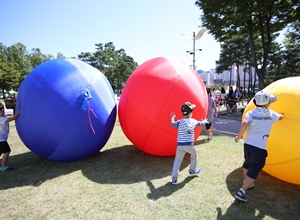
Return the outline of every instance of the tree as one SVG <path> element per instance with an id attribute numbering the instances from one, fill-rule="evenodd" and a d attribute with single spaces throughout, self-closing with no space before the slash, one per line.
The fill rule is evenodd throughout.
<path id="1" fill-rule="evenodd" d="M 134 60 L 134 59 L 126 54 L 124 49 L 116 50 L 112 42 L 110 42 L 105 44 L 101 43 L 95 44 L 96 48 L 96 52 L 92 53 L 86 52 L 81 52 L 78 56 L 79 59 L 91 65 L 99 70 L 106 76 L 110 83 L 113 89 L 119 94 L 126 82 L 131 73 L 135 70 L 138 65 Z"/>
<path id="2" fill-rule="evenodd" d="M 33 48 L 31 51 L 30 55 L 31 69 L 33 69 L 40 64 L 44 62 L 49 60 L 54 59 L 54 56 L 47 54 L 49 55 L 42 54 L 41 50 L 38 48 Z"/>
<path id="3" fill-rule="evenodd" d="M 4 91 L 7 90 L 7 91 L 14 87 L 15 87 L 16 83 L 18 80 L 19 75 L 15 68 L 15 65 L 12 60 L 11 62 L 9 59 L 10 55 L 11 56 L 9 52 L 9 48 L 0 43 L 0 87 L 2 91 L 2 94 L 4 97 L 5 93 Z"/>
<path id="4" fill-rule="evenodd" d="M 218 41 L 222 42 L 234 35 L 248 36 L 251 49 L 253 63 L 258 75 L 260 89 L 264 88 L 264 82 L 266 66 L 272 42 L 274 41 L 274 36 L 272 34 L 283 30 L 287 25 L 296 20 L 299 12 L 299 6 L 300 4 L 298 0 L 255 0 L 253 1 L 247 0 L 196 0 L 195 5 L 202 9 L 203 13 L 201 20 L 203 24 Z M 259 50 L 263 51 L 262 65 L 259 65 L 257 57 L 257 51 Z M 256 47 L 255 40 L 259 39 L 261 43 L 259 48 Z"/>
<path id="5" fill-rule="evenodd" d="M 217 63 L 221 66 L 216 69 L 219 74 L 222 69 L 230 70 L 231 71 L 229 84 L 231 84 L 232 67 L 236 65 L 237 71 L 237 79 L 236 86 L 240 88 L 240 69 L 239 67 L 244 64 L 247 51 L 246 41 L 244 37 L 236 36 L 232 36 L 231 38 L 224 41 L 221 45 L 221 51 L 219 60 Z"/>
<path id="6" fill-rule="evenodd" d="M 17 74 L 11 77 L 15 78 L 16 76 L 17 80 L 14 80 L 14 82 L 12 86 L 13 89 L 17 90 L 24 79 L 29 73 L 32 69 L 30 59 L 30 57 L 26 49 L 26 48 L 27 47 L 20 43 L 18 43 L 6 48 L 7 49 L 7 61 L 13 65 L 13 69 L 15 70 Z"/>
<path id="7" fill-rule="evenodd" d="M 9 90 L 14 89 L 16 92 L 26 76 L 30 73 L 33 68 L 42 63 L 53 58 L 53 55 L 46 55 L 42 54 L 39 48 L 32 49 L 32 53 L 30 55 L 26 48 L 23 44 L 19 43 L 13 45 L 9 47 L 5 46 L 0 42 L 0 88 L 2 89 L 2 93 L 4 96 L 4 90 Z"/>
<path id="8" fill-rule="evenodd" d="M 295 21 L 288 30 L 285 36 L 285 41 L 284 39 L 283 45 L 285 49 L 282 54 L 284 61 L 284 66 L 283 73 L 289 76 L 299 76 L 300 74 L 300 21 Z"/>

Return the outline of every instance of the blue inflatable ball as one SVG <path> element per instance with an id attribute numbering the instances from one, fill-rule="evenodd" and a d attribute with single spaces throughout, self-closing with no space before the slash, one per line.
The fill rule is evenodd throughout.
<path id="1" fill-rule="evenodd" d="M 105 76 L 95 68 L 81 61 L 74 59 L 55 59 L 43 63 L 36 67 L 24 80 L 19 89 L 16 107 L 16 111 L 22 109 L 21 115 L 16 121 L 16 126 L 18 134 L 25 145 L 33 152 L 38 155 L 54 161 L 67 162 L 81 159 L 89 157 L 100 151 L 104 146 L 108 140 L 112 132 L 116 118 L 116 110 L 117 106 L 115 96 L 110 84 Z"/>

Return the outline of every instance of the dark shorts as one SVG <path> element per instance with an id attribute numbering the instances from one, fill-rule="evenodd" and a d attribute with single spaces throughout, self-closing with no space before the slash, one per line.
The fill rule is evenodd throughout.
<path id="1" fill-rule="evenodd" d="M 11 150 L 9 146 L 7 141 L 3 141 L 5 142 L 0 142 L 0 156 L 2 153 L 6 153 L 11 152 Z"/>
<path id="2" fill-rule="evenodd" d="M 255 179 L 257 178 L 259 173 L 263 168 L 265 166 L 266 158 L 268 155 L 267 150 L 264 150 L 253 146 L 248 144 L 244 144 L 244 158 L 245 160 L 243 164 L 243 168 L 248 169 L 247 176 L 253 179 Z"/>
<path id="3" fill-rule="evenodd" d="M 205 124 L 206 130 L 209 130 L 211 128 L 212 124 L 211 122 L 207 124 Z"/>

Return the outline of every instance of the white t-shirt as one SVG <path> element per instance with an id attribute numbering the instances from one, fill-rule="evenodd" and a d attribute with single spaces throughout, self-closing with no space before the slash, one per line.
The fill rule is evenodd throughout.
<path id="1" fill-rule="evenodd" d="M 6 123 L 7 117 L 5 114 L 4 116 L 0 117 L 0 142 L 7 141 L 8 136 L 9 132 L 9 124 L 7 121 Z"/>
<path id="2" fill-rule="evenodd" d="M 225 99 L 226 95 L 226 93 L 221 93 L 221 98 L 222 100 Z"/>
<path id="3" fill-rule="evenodd" d="M 214 99 L 216 97 L 216 93 L 213 91 L 211 91 L 211 95 Z"/>
<path id="4" fill-rule="evenodd" d="M 248 112 L 246 114 L 244 120 L 252 122 L 251 123 L 249 127 L 248 126 L 246 137 L 244 141 L 244 143 L 266 150 L 266 143 L 273 123 L 274 123 L 280 118 L 281 114 L 279 114 L 271 110 L 266 108 L 256 107 L 256 109 Z"/>

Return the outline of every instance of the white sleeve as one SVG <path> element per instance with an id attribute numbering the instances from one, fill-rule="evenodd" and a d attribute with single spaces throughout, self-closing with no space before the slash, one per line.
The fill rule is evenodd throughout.
<path id="1" fill-rule="evenodd" d="M 4 124 L 6 122 L 7 118 L 6 114 L 5 116 L 0 117 L 0 124 Z"/>

